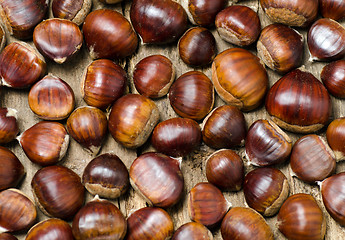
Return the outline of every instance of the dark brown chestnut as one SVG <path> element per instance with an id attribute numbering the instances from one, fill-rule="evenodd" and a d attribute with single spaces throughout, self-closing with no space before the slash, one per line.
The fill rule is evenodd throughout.
<path id="1" fill-rule="evenodd" d="M 10 108 L 0 108 L 0 144 L 5 144 L 11 142 L 16 137 L 19 132 L 19 129 L 17 121 L 17 110 Z"/>
<path id="2" fill-rule="evenodd" d="M 133 0 L 130 11 L 130 18 L 132 23 L 135 30 L 140 36 L 144 44 L 145 43 L 151 43 L 160 44 L 165 43 L 172 42 L 180 38 L 187 28 L 187 15 L 185 11 L 182 6 L 178 3 L 174 1 L 170 0 Z"/>
<path id="3" fill-rule="evenodd" d="M 51 75 L 46 76 L 31 87 L 28 97 L 28 101 L 30 109 L 40 118 L 46 120 L 59 120 L 67 118 L 74 108 L 75 104 L 75 98 L 74 93 L 71 87 L 66 82 L 59 78 Z"/>
<path id="4" fill-rule="evenodd" d="M 84 21 L 86 15 L 90 12 L 92 4 L 92 0 L 53 0 L 51 5 L 53 16 L 56 18 L 66 19 L 71 21 L 77 24 L 77 25 L 81 25 Z"/>
<path id="5" fill-rule="evenodd" d="M 109 130 L 113 138 L 119 143 L 128 148 L 136 148 L 144 144 L 150 135 L 153 129 L 159 120 L 159 111 L 156 105 L 153 101 L 146 97 L 141 95 L 135 94 L 129 94 L 122 97 L 114 103 L 109 116 L 109 122 L 108 124 Z"/>
<path id="6" fill-rule="evenodd" d="M 82 182 L 87 190 L 94 195 L 98 195 L 105 198 L 117 198 L 126 192 L 129 186 L 129 174 L 127 168 L 118 156 L 114 154 L 107 153 L 100 155 L 89 162 L 85 168 L 82 177 Z"/>
<path id="7" fill-rule="evenodd" d="M 40 222 L 33 226 L 28 232 L 26 236 L 25 240 L 63 240 L 74 240 L 72 229 L 68 223 L 62 220 L 56 218 L 52 218 Z"/>
<path id="8" fill-rule="evenodd" d="M 321 13 L 324 18 L 328 18 L 338 21 L 336 20 L 340 20 L 345 17 L 345 2 L 342 0 L 319 0 L 320 5 L 319 5 Z"/>
<path id="9" fill-rule="evenodd" d="M 124 94 L 126 90 L 127 84 L 127 75 L 125 71 L 122 67 L 107 59 L 100 59 L 94 61 L 87 67 L 85 75 L 83 77 L 81 85 L 81 90 L 82 96 L 84 100 L 88 105 L 93 106 L 99 108 L 103 110 L 107 108 Z"/>
<path id="10" fill-rule="evenodd" d="M 208 181 L 223 190 L 234 191 L 239 191 L 242 187 L 244 176 L 244 167 L 243 162 L 241 158 L 238 154 L 233 151 L 229 149 L 223 149 L 215 152 L 208 157 L 206 161 L 206 176 Z"/>
<path id="11" fill-rule="evenodd" d="M 6 33 L 2 25 L 0 25 L 0 52 L 2 51 L 6 44 Z"/>
<path id="12" fill-rule="evenodd" d="M 80 49 L 82 45 L 83 41 L 83 36 L 77 24 L 76 24 L 69 20 L 57 18 L 52 18 L 42 22 L 36 26 L 33 35 L 33 40 L 36 47 L 42 55 L 55 62 L 61 64 L 68 60 L 77 53 Z"/>
<path id="13" fill-rule="evenodd" d="M 257 13 L 247 6 L 234 5 L 226 8 L 217 14 L 215 22 L 216 27 L 219 34 L 222 39 L 230 43 L 240 46 L 247 46 L 255 42 L 258 38 L 260 34 L 261 29 L 261 25 L 260 20 Z"/>
<path id="14" fill-rule="evenodd" d="M 285 75 L 281 78 L 272 86 L 267 95 L 265 106 L 272 120 L 280 127 L 290 131 L 302 133 L 310 133 L 319 130 L 327 124 L 330 118 L 332 110 L 331 99 L 326 89 L 321 82 L 310 73 L 296 69 Z"/>
<path id="15" fill-rule="evenodd" d="M 16 237 L 8 233 L 0 233 L 0 240 L 18 240 Z"/>
<path id="16" fill-rule="evenodd" d="M 181 116 L 185 118 L 190 118 L 197 121 L 202 119 L 210 112 L 213 107 L 214 103 L 214 91 L 212 83 L 210 79 L 203 73 L 199 71 L 190 71 L 180 76 L 173 84 L 170 89 L 169 93 L 169 97 L 170 103 L 176 113 Z"/>
<path id="17" fill-rule="evenodd" d="M 51 217 L 59 218 L 70 221 L 82 206 L 84 202 L 84 194 L 85 190 L 78 175 L 71 170 L 63 166 L 57 166 L 55 165 L 42 168 L 36 172 L 31 181 L 31 185 L 35 200 L 43 213 Z"/>
<path id="18" fill-rule="evenodd" d="M 130 180 L 132 187 L 140 193 L 150 205 L 165 208 L 169 207 L 177 203 L 181 198 L 184 188 L 184 181 L 179 161 L 160 153 L 155 153 L 145 153 L 135 159 L 130 168 L 129 172 Z"/>
<path id="19" fill-rule="evenodd" d="M 168 155 L 174 157 L 182 157 L 187 155 L 197 148 L 201 143 L 201 131 L 198 123 L 193 120 L 185 118 L 173 118 L 164 121 L 160 123 L 154 128 L 151 139 L 151 142 L 153 146 L 157 151 Z"/>
<path id="20" fill-rule="evenodd" d="M 107 9 L 99 9 L 90 13 L 86 18 L 83 25 L 83 31 L 85 42 L 90 53 L 91 58 L 95 59 L 100 58 L 106 58 L 113 59 L 124 58 L 134 53 L 138 45 L 138 38 L 129 21 L 121 14 L 113 10 Z"/>
<path id="21" fill-rule="evenodd" d="M 184 224 L 177 229 L 172 238 L 172 240 L 187 240 L 185 239 L 192 240 L 201 240 L 199 239 L 208 240 L 212 240 L 214 239 L 212 234 L 211 231 L 201 224 L 196 222 L 190 222 Z"/>
<path id="22" fill-rule="evenodd" d="M 327 89 L 329 93 L 336 97 L 341 98 L 345 98 L 345 60 L 339 60 L 326 65 L 322 70 L 321 75 L 321 79 L 323 83 Z"/>
<path id="23" fill-rule="evenodd" d="M 235 106 L 244 111 L 249 111 L 255 109 L 262 103 L 268 87 L 268 78 L 267 73 L 259 58 L 247 50 L 239 48 L 232 48 L 224 51 L 216 56 L 212 65 L 212 80 L 218 94 L 227 104 Z"/>
<path id="24" fill-rule="evenodd" d="M 337 161 L 345 160 L 345 147 L 343 143 L 344 143 L 345 139 L 345 118 L 340 118 L 332 121 L 329 125 L 326 132 L 327 141 L 334 154 Z"/>

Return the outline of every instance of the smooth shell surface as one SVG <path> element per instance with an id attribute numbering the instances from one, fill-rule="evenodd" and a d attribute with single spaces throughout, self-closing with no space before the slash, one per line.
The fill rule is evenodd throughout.
<path id="1" fill-rule="evenodd" d="M 71 227 L 68 223 L 62 220 L 55 218 L 51 218 L 53 219 L 48 219 L 40 222 L 35 225 L 29 230 L 25 239 L 26 240 L 74 240 L 74 239 Z"/>

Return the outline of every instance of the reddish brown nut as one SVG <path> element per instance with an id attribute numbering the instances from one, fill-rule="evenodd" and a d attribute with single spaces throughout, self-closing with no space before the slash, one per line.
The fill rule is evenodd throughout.
<path id="1" fill-rule="evenodd" d="M 84 21 L 86 15 L 90 12 L 92 4 L 92 0 L 53 0 L 51 5 L 52 9 L 53 16 L 56 18 L 60 18 L 69 20 L 77 24 L 77 25 L 81 25 Z"/>
<path id="2" fill-rule="evenodd" d="M 239 48 L 231 48 L 217 55 L 212 64 L 212 80 L 218 94 L 227 104 L 235 106 L 244 111 L 249 111 L 255 109 L 262 103 L 268 87 L 268 78 L 267 73 L 264 67 L 260 62 L 259 58 L 247 50 Z"/>
<path id="3" fill-rule="evenodd" d="M 28 101 L 30 109 L 40 118 L 46 120 L 59 120 L 67 118 L 74 108 L 75 104 L 75 98 L 74 93 L 71 87 L 66 82 L 59 78 L 51 75 L 46 76 L 35 84 L 33 86 L 30 90 L 28 97 Z"/>
<path id="4" fill-rule="evenodd" d="M 85 190 L 78 175 L 71 170 L 63 166 L 57 166 L 55 165 L 42 168 L 36 172 L 32 179 L 31 184 L 32 190 L 37 204 L 43 213 L 51 217 L 59 218 L 70 221 L 82 206 L 84 202 L 84 194 Z"/>
<path id="5" fill-rule="evenodd" d="M 340 20 L 345 17 L 345 2 L 342 0 L 321 0 L 319 1 L 320 5 L 320 9 L 321 13 L 324 18 L 328 18 L 338 21 L 336 20 Z"/>
<path id="6" fill-rule="evenodd" d="M 321 79 L 323 83 L 327 89 L 329 93 L 336 97 L 341 98 L 345 98 L 345 60 L 339 60 L 326 65 L 322 70 L 321 75 Z"/>
<path id="7" fill-rule="evenodd" d="M 17 110 L 10 108 L 0 108 L 0 144 L 5 144 L 11 142 L 16 137 L 19 132 L 19 130 L 17 120 Z"/>
<path id="8" fill-rule="evenodd" d="M 100 58 L 106 58 L 113 59 L 124 58 L 134 53 L 138 45 L 138 38 L 131 25 L 127 19 L 121 14 L 113 10 L 107 9 L 101 9 L 91 12 L 85 19 L 83 26 L 83 31 L 85 42 L 90 53 L 91 58 L 95 59 Z"/>
<path id="9" fill-rule="evenodd" d="M 105 59 L 100 59 L 95 61 L 94 61 L 87 67 L 85 75 L 83 77 L 81 85 L 81 93 L 84 100 L 88 105 L 96 107 L 105 110 L 125 93 L 127 85 L 127 75 L 122 67 L 109 60 Z"/>
<path id="10" fill-rule="evenodd" d="M 40 222 L 35 225 L 29 230 L 25 239 L 26 240 L 43 240 L 47 239 L 52 240 L 74 240 L 74 239 L 70 225 L 66 222 L 62 220 L 56 218 L 52 218 Z"/>
<path id="11" fill-rule="evenodd" d="M 29 87 L 37 81 L 43 77 L 46 71 L 46 64 L 44 58 L 33 48 L 25 42 L 14 42 L 5 47 L 5 48 L 0 55 L 0 75 L 2 79 L 2 85 L 14 88 L 25 88 Z"/>
<path id="12" fill-rule="evenodd" d="M 172 238 L 172 240 L 187 240 L 185 239 L 194 240 L 202 239 L 205 240 L 212 240 L 214 239 L 212 234 L 211 231 L 201 224 L 196 222 L 190 222 L 184 224 L 177 229 Z"/>
<path id="13" fill-rule="evenodd" d="M 87 190 L 94 195 L 98 195 L 105 198 L 117 198 L 122 195 L 126 192 L 129 186 L 129 175 L 128 171 L 126 167 L 119 157 L 114 154 L 102 154 L 90 161 L 84 170 L 82 178 L 82 182 Z"/>
<path id="14" fill-rule="evenodd" d="M 2 51 L 6 44 L 6 33 L 2 25 L 0 25 L 0 52 Z"/>
<path id="15" fill-rule="evenodd" d="M 16 237 L 8 233 L 0 233 L 0 240 L 18 240 Z"/>
<path id="16" fill-rule="evenodd" d="M 124 0 L 98 0 L 101 2 L 107 4 L 116 4 Z"/>
<path id="17" fill-rule="evenodd" d="M 82 45 L 83 41 L 83 36 L 77 24 L 73 23 L 72 21 L 58 18 L 52 18 L 54 19 L 49 19 L 42 22 L 36 26 L 33 35 L 33 40 L 36 47 L 42 55 L 55 62 L 61 64 L 68 60 L 77 53 L 80 49 Z"/>
<path id="18" fill-rule="evenodd" d="M 244 176 L 244 167 L 243 162 L 239 155 L 233 151 L 229 149 L 223 149 L 215 152 L 208 157 L 206 161 L 206 176 L 208 181 L 223 190 L 232 191 L 239 191 L 242 187 Z"/>
<path id="19" fill-rule="evenodd" d="M 326 132 L 327 141 L 334 154 L 337 161 L 345 160 L 345 147 L 343 143 L 344 143 L 345 139 L 345 118 L 340 118 L 332 121 L 329 125 Z"/>
<path id="20" fill-rule="evenodd" d="M 102 143 L 105 138 L 107 131 L 107 127 L 108 123 L 107 118 L 104 112 L 94 107 L 89 106 L 85 107 L 81 107 L 74 110 L 67 120 L 67 124 L 66 127 L 69 134 L 86 150 L 92 155 L 96 155 L 99 151 L 101 147 Z"/>
<path id="21" fill-rule="evenodd" d="M 129 94 L 118 99 L 113 106 L 109 116 L 109 125 L 108 123 L 109 130 L 113 138 L 119 143 L 128 148 L 136 148 L 144 144 L 150 135 L 153 130 L 154 126 L 158 123 L 159 119 L 159 111 L 155 103 L 147 97 L 136 94 Z"/>
<path id="22" fill-rule="evenodd" d="M 60 161 L 65 155 L 67 151 L 69 143 L 69 136 L 64 126 L 60 123 L 56 122 L 51 122 L 43 121 L 36 124 L 30 128 L 25 131 L 17 138 L 20 144 L 28 158 L 33 162 L 42 166 L 53 165 Z"/>
<path id="23" fill-rule="evenodd" d="M 260 34 L 261 29 L 261 25 L 260 20 L 257 13 L 250 8 L 245 6 L 235 5 L 228 7 L 217 14 L 215 22 L 216 27 L 219 34 L 222 39 L 230 43 L 240 46 L 247 46 L 255 42 L 258 38 Z"/>

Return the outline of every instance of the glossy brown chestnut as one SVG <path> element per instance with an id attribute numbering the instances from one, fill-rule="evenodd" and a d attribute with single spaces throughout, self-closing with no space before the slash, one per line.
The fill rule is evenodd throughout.
<path id="1" fill-rule="evenodd" d="M 281 78 L 272 86 L 267 95 L 265 106 L 272 120 L 280 127 L 290 131 L 302 133 L 309 133 L 317 131 L 327 124 L 331 116 L 332 108 L 330 97 L 326 89 L 321 82 L 310 73 L 295 69 Z"/>
<path id="2" fill-rule="evenodd" d="M 126 219 L 118 208 L 112 203 L 106 200 L 100 200 L 96 195 L 96 198 L 81 208 L 75 216 L 73 220 L 72 228 L 73 234 L 76 240 L 84 240 L 103 239 L 120 240 L 124 238 L 126 233 L 127 227 Z"/>
<path id="3" fill-rule="evenodd" d="M 321 13 L 324 18 L 328 18 L 338 21 L 336 20 L 340 20 L 345 17 L 345 2 L 341 0 L 319 0 L 320 5 L 319 5 Z"/>
<path id="4" fill-rule="evenodd" d="M 46 15 L 47 10 L 49 1 L 45 0 L 14 0 L 10 1 L 2 0 L 0 2 L 0 15 L 9 33 L 15 37 L 21 39 L 27 39 L 32 38 L 32 33 L 35 26 L 43 20 Z"/>
<path id="5" fill-rule="evenodd" d="M 17 189 L 8 189 L 0 192 L 0 233 L 7 232 L 13 232 L 18 231 L 25 230 L 32 226 L 36 220 L 37 213 L 36 208 L 32 200 L 25 195 L 24 193 Z"/>
<path id="6" fill-rule="evenodd" d="M 184 224 L 177 229 L 172 238 L 172 240 L 187 240 L 185 239 L 192 240 L 201 240 L 199 239 L 208 240 L 212 240 L 214 239 L 212 233 L 206 227 L 199 223 L 195 222 L 190 222 Z"/>
<path id="7" fill-rule="evenodd" d="M 46 64 L 44 58 L 33 48 L 25 42 L 13 42 L 7 45 L 0 55 L 0 75 L 2 79 L 2 85 L 14 88 L 25 88 L 29 87 L 37 81 L 43 77 L 46 71 Z"/>
<path id="8" fill-rule="evenodd" d="M 234 207 L 226 214 L 222 222 L 221 227 L 221 233 L 224 240 L 230 240 L 234 239 L 247 240 L 258 239 L 273 240 L 274 236 L 272 231 L 269 226 L 266 222 L 264 218 L 254 210 L 250 208 L 240 207 Z"/>
<path id="9" fill-rule="evenodd" d="M 205 28 L 201 27 L 196 27 L 188 29 L 180 39 L 178 43 L 178 48 L 179 54 L 182 60 L 187 64 L 193 66 L 202 66 L 210 64 L 214 58 L 216 54 L 217 49 L 216 48 L 216 41 L 213 35 L 210 31 Z"/>
<path id="10" fill-rule="evenodd" d="M 323 83 L 327 89 L 329 93 L 336 97 L 341 98 L 345 98 L 345 60 L 339 60 L 326 65 L 322 70 L 321 75 L 321 79 Z"/>
<path id="11" fill-rule="evenodd" d="M 284 202 L 278 214 L 277 218 L 279 231 L 283 233 L 285 237 L 289 239 L 300 240 L 323 240 L 326 230 L 326 223 L 325 218 L 322 211 L 313 196 L 304 193 L 300 193 L 291 196 Z"/>
<path id="12" fill-rule="evenodd" d="M 85 19 L 83 26 L 83 31 L 85 42 L 90 53 L 91 58 L 95 59 L 100 58 L 106 58 L 113 59 L 124 58 L 134 53 L 138 45 L 138 38 L 131 25 L 127 19 L 121 14 L 113 10 L 107 9 L 101 9 L 91 12 Z"/>
<path id="13" fill-rule="evenodd" d="M 218 188 L 211 184 L 206 182 L 202 182 L 195 185 L 190 191 L 187 202 L 188 206 L 188 212 L 190 219 L 194 221 L 202 224 L 207 227 L 211 228 L 221 221 L 227 212 L 230 206 L 230 204 L 224 197 L 222 193 Z"/>
<path id="14" fill-rule="evenodd" d="M 98 0 L 101 2 L 107 4 L 115 4 L 120 2 L 123 0 Z"/>
<path id="15" fill-rule="evenodd" d="M 343 143 L 344 143 L 345 139 L 345 118 L 340 118 L 332 121 L 329 125 L 326 132 L 327 141 L 334 154 L 337 161 L 345 160 L 345 147 Z"/>
<path id="16" fill-rule="evenodd" d="M 318 0 L 298 0 L 294 1 L 278 0 L 260 0 L 260 3 L 264 11 L 273 22 L 281 23 L 286 25 L 300 27 L 305 27 L 314 21 L 317 16 L 318 12 L 318 4 L 319 6 Z"/>
<path id="17" fill-rule="evenodd" d="M 0 233 L 0 240 L 18 240 L 16 237 L 8 233 Z"/>
<path id="18" fill-rule="evenodd" d="M 345 28 L 339 23 L 331 19 L 323 18 L 315 22 L 308 31 L 307 40 L 308 45 L 311 56 L 311 60 L 316 60 L 325 61 L 341 59 L 345 56 L 345 45 L 343 44 L 345 41 Z"/>
<path id="19" fill-rule="evenodd" d="M 198 123 L 193 120 L 185 118 L 172 118 L 159 123 L 154 129 L 152 134 L 151 141 L 152 145 L 157 151 L 168 155 L 174 157 L 182 157 L 187 155 L 197 148 L 201 143 L 201 131 Z"/>
<path id="20" fill-rule="evenodd" d="M 77 24 L 77 25 L 81 25 L 84 21 L 86 15 L 90 12 L 92 4 L 92 0 L 53 0 L 51 5 L 52 9 L 53 16 L 56 18 L 66 19 L 71 21 Z"/>
<path id="21" fill-rule="evenodd" d="M 252 164 L 258 166 L 267 166 L 284 162 L 289 156 L 291 152 L 292 146 L 292 142 L 289 136 L 280 129 L 273 121 L 260 119 L 254 122 L 250 127 L 247 134 L 245 148 L 245 152 L 247 160 Z"/>
<path id="22" fill-rule="evenodd" d="M 68 132 L 73 138 L 75 140 L 92 155 L 96 155 L 99 151 L 101 147 L 102 143 L 105 138 L 107 131 L 107 124 L 108 126 L 107 118 L 104 112 L 103 112 L 97 108 L 89 106 L 84 107 L 80 107 L 73 111 L 73 112 L 67 120 L 67 124 L 66 127 Z"/>
<path id="23" fill-rule="evenodd" d="M 140 36 L 144 44 L 145 43 L 151 43 L 160 44 L 165 43 L 172 42 L 180 38 L 187 28 L 187 15 L 185 11 L 182 6 L 178 3 L 174 1 L 170 0 L 133 0 L 130 11 L 130 18 L 132 23 L 135 30 Z"/>
<path id="24" fill-rule="evenodd" d="M 247 130 L 246 125 L 245 119 L 243 114 L 237 107 L 227 105 L 223 105 L 215 109 L 204 119 L 202 132 L 203 138 L 203 142 L 210 147 L 217 149 L 226 148 L 231 148 L 237 146 L 243 145 Z"/>
<path id="25" fill-rule="evenodd" d="M 345 197 L 345 172 L 342 172 L 328 178 L 324 180 L 321 184 L 321 191 L 323 202 L 328 212 L 337 222 L 343 226 L 345 226 L 345 211 L 344 207 Z"/>
<path id="26" fill-rule="evenodd" d="M 43 213 L 51 217 L 60 218 L 66 220 L 70 220 L 82 206 L 84 202 L 84 194 L 85 190 L 78 175 L 71 170 L 63 166 L 59 166 L 55 165 L 42 168 L 36 172 L 31 181 L 31 185 L 35 200 Z"/>
<path id="27" fill-rule="evenodd" d="M 76 24 L 69 20 L 57 18 L 52 18 L 42 22 L 36 26 L 33 35 L 33 40 L 36 47 L 42 55 L 55 62 L 61 64 L 68 60 L 77 53 L 80 49 L 82 45 L 83 41 L 83 36 L 77 24 Z"/>
<path id="28" fill-rule="evenodd" d="M 118 99 L 125 93 L 127 85 L 127 75 L 122 67 L 109 60 L 105 59 L 101 59 L 94 61 L 87 67 L 85 75 L 83 77 L 81 85 L 81 90 L 82 96 L 84 100 L 88 105 L 93 106 L 99 108 L 103 110 L 107 108 L 114 102 Z"/>
<path id="29" fill-rule="evenodd" d="M 22 133 L 17 139 L 18 140 L 26 155 L 31 161 L 42 166 L 53 165 L 60 161 L 65 155 L 67 151 L 69 143 L 69 136 L 64 126 L 60 123 L 56 122 L 51 122 L 43 121 L 36 124 Z"/>
<path id="30" fill-rule="evenodd" d="M 127 222 L 127 231 L 126 240 L 149 240 L 153 239 L 158 240 L 163 240 L 170 239 L 173 234 L 174 227 L 173 222 L 171 218 L 167 212 L 160 208 L 154 207 L 146 207 L 138 210 L 133 213 L 128 217 Z"/>
<path id="31" fill-rule="evenodd" d="M 2 25 L 0 25 L 0 52 L 2 51 L 6 44 L 6 33 Z"/>
<path id="32" fill-rule="evenodd" d="M 71 87 L 66 82 L 59 78 L 51 75 L 47 75 L 42 79 L 32 86 L 29 93 L 28 98 L 29 107 L 36 115 L 42 119 L 47 120 L 59 120 L 67 118 L 74 108 L 75 104 L 75 98 L 74 93 Z"/>
<path id="33" fill-rule="evenodd" d="M 126 192 L 129 186 L 129 174 L 127 168 L 118 156 L 114 154 L 106 153 L 99 156 L 90 161 L 84 170 L 82 178 L 82 182 L 87 190 L 92 194 L 107 198 L 116 198 L 120 196 Z"/>
<path id="34" fill-rule="evenodd" d="M 288 181 L 284 174 L 280 170 L 273 168 L 258 168 L 249 172 L 245 177 L 243 187 L 244 196 L 248 206 L 252 208 L 264 216 L 272 216 L 277 213 L 279 209 L 288 196 L 289 194 L 289 186 Z"/>
<path id="35" fill-rule="evenodd" d="M 261 29 L 261 25 L 260 20 L 257 13 L 250 8 L 245 6 L 235 5 L 226 8 L 217 14 L 215 22 L 216 27 L 219 34 L 222 39 L 230 43 L 240 46 L 247 46 L 255 42 L 258 38 L 260 34 Z"/>
<path id="36" fill-rule="evenodd" d="M 244 167 L 243 162 L 239 155 L 233 151 L 229 149 L 223 149 L 215 152 L 208 157 L 206 161 L 206 176 L 208 181 L 223 190 L 232 191 L 239 191 L 242 187 L 244 176 Z"/>
<path id="37" fill-rule="evenodd" d="M 169 91 L 169 97 L 170 103 L 176 113 L 181 116 L 185 118 L 190 118 L 197 121 L 202 119 L 210 112 L 213 107 L 214 103 L 214 91 L 213 86 L 211 81 L 204 73 L 197 71 L 190 71 L 182 75 L 174 82 Z"/>
<path id="38" fill-rule="evenodd" d="M 183 193 L 184 187 L 184 181 L 180 166 L 180 162 L 176 159 L 172 158 L 160 153 L 155 153 L 145 153 L 135 159 L 130 168 L 129 172 L 130 180 L 132 187 L 140 193 L 151 206 L 153 205 L 158 207 L 167 208 L 177 203 L 180 199 Z"/>
<path id="39" fill-rule="evenodd" d="M 70 225 L 66 222 L 62 220 L 56 218 L 52 218 L 40 222 L 33 226 L 29 231 L 26 236 L 25 240 L 74 240 L 74 239 Z"/>
<path id="40" fill-rule="evenodd" d="M 247 50 L 239 48 L 232 48 L 224 51 L 216 56 L 212 65 L 212 80 L 218 94 L 227 104 L 235 106 L 244 111 L 249 111 L 258 107 L 262 102 L 268 88 L 268 78 L 267 73 L 264 67 L 260 62 L 259 58 Z"/>
<path id="41" fill-rule="evenodd" d="M 314 134 L 310 134 L 305 136 L 301 138 L 294 144 L 291 155 L 290 160 L 290 165 L 292 170 L 296 175 L 297 177 L 306 182 L 311 183 L 318 181 L 321 181 L 333 174 L 335 172 L 336 164 L 335 157 L 333 152 L 323 138 Z"/>
<path id="42" fill-rule="evenodd" d="M 135 94 L 129 94 L 118 99 L 113 106 L 109 116 L 109 122 L 108 124 L 109 130 L 113 138 L 119 143 L 128 148 L 136 148 L 144 144 L 150 135 L 153 130 L 154 126 L 158 123 L 159 119 L 159 111 L 157 107 L 153 101 L 146 97 L 141 95 Z"/>
<path id="43" fill-rule="evenodd" d="M 17 110 L 10 108 L 0 108 L 0 144 L 5 144 L 11 142 L 16 136 L 19 132 L 19 130 L 17 120 Z"/>

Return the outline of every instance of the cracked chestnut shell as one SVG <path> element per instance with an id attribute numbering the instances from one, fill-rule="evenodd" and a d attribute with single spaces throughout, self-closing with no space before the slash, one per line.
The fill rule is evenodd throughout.
<path id="1" fill-rule="evenodd" d="M 345 139 L 345 118 L 339 118 L 334 120 L 329 124 L 329 125 L 327 129 L 326 134 L 327 141 L 330 147 L 333 151 L 335 156 L 335 159 L 338 161 L 345 160 L 345 147 L 343 143 L 344 143 Z"/>
<path id="2" fill-rule="evenodd" d="M 194 240 L 202 239 L 205 240 L 212 240 L 214 239 L 212 234 L 211 231 L 201 224 L 196 222 L 190 222 L 184 224 L 177 229 L 172 238 L 172 240 L 187 240 L 185 239 Z"/>
<path id="3" fill-rule="evenodd" d="M 341 98 L 345 98 L 345 60 L 337 60 L 339 61 L 332 62 L 325 66 L 323 68 L 320 76 L 322 81 L 329 93 L 336 97 Z"/>
<path id="4" fill-rule="evenodd" d="M 84 21 L 86 15 L 90 12 L 92 4 L 92 0 L 53 0 L 51 5 L 52 9 L 53 16 L 56 18 L 66 19 L 71 21 L 77 24 L 77 25 L 81 25 Z"/>
<path id="5" fill-rule="evenodd" d="M 345 2 L 342 0 L 319 0 L 320 5 L 319 5 L 321 13 L 324 18 L 329 18 L 337 21 L 343 19 L 345 16 Z"/>
<path id="6" fill-rule="evenodd" d="M 17 121 L 17 110 L 10 108 L 0 108 L 0 144 L 5 144 L 10 142 L 15 139 L 15 138 L 19 132 L 19 129 Z"/>
<path id="7" fill-rule="evenodd" d="M 56 218 L 52 218 L 40 222 L 35 225 L 29 230 L 25 239 L 26 240 L 63 240 L 74 240 L 74 239 L 71 227 L 68 223 L 62 220 Z"/>

